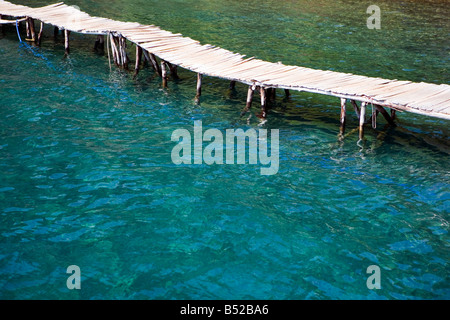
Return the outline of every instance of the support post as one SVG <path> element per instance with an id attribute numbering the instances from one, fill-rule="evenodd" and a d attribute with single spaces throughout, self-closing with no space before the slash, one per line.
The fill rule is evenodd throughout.
<path id="1" fill-rule="evenodd" d="M 150 62 L 155 72 L 157 72 L 160 77 L 162 76 L 162 74 L 160 66 L 157 61 L 156 56 L 155 58 L 154 54 L 150 53 L 146 50 L 143 51 L 145 59 L 147 59 L 148 62 Z"/>
<path id="2" fill-rule="evenodd" d="M 266 93 L 266 98 L 267 100 L 271 100 L 272 96 L 272 88 L 268 87 L 270 88 L 267 88 L 265 89 Z"/>
<path id="3" fill-rule="evenodd" d="M 366 107 L 367 103 L 366 102 L 362 102 L 361 105 L 360 115 L 359 130 L 359 140 L 363 140 L 364 136 L 364 125 L 365 121 Z"/>
<path id="4" fill-rule="evenodd" d="M 67 29 L 64 29 L 65 41 L 65 53 L 67 56 L 70 52 L 70 48 L 69 43 L 70 30 L 69 32 Z"/>
<path id="5" fill-rule="evenodd" d="M 374 106 L 372 103 L 372 113 L 371 117 L 372 127 L 373 128 L 375 129 L 377 126 L 377 122 L 376 124 L 378 114 L 379 112 Z"/>
<path id="6" fill-rule="evenodd" d="M 111 50 L 113 54 L 113 60 L 115 64 L 115 65 L 119 67 L 122 63 L 121 61 L 121 57 L 119 53 L 117 37 L 116 37 L 111 34 L 110 33 Z"/>
<path id="7" fill-rule="evenodd" d="M 164 60 L 161 60 L 161 73 L 163 89 L 167 87 L 167 73 L 166 64 Z"/>
<path id="8" fill-rule="evenodd" d="M 30 24 L 31 38 L 33 42 L 35 42 L 37 38 L 36 35 L 34 19 L 30 18 L 29 17 L 30 21 Z"/>
<path id="9" fill-rule="evenodd" d="M 58 36 L 59 32 L 59 28 L 55 26 L 54 29 L 54 40 L 56 40 Z"/>
<path id="10" fill-rule="evenodd" d="M 26 38 L 25 40 L 29 39 L 31 37 L 31 33 L 29 20 L 28 16 L 26 20 L 25 19 L 26 31 Z"/>
<path id="11" fill-rule="evenodd" d="M 241 114 L 241 116 L 243 115 L 250 110 L 252 103 L 254 91 L 256 88 L 256 86 L 254 85 L 250 85 L 248 89 L 247 99 L 246 103 L 246 107 L 244 109 Z"/>
<path id="12" fill-rule="evenodd" d="M 122 42 L 120 35 L 119 37 L 117 37 L 118 44 L 117 45 L 118 50 L 119 62 L 120 67 L 124 67 L 125 61 L 123 53 Z"/>
<path id="13" fill-rule="evenodd" d="M 340 122 L 340 134 L 341 138 L 343 136 L 345 132 L 346 120 L 346 101 L 348 101 L 344 98 L 341 98 L 341 105 Z"/>
<path id="14" fill-rule="evenodd" d="M 128 70 L 128 63 L 129 61 L 126 50 L 126 39 L 120 35 L 119 38 L 119 46 L 121 59 L 121 63 L 122 67 L 126 70 Z"/>
<path id="15" fill-rule="evenodd" d="M 114 47 L 116 55 L 117 62 L 116 63 L 119 68 L 122 64 L 122 57 L 120 53 L 120 43 L 117 36 L 113 36 Z"/>
<path id="16" fill-rule="evenodd" d="M 156 71 L 155 68 L 155 67 L 152 62 L 150 58 L 149 54 L 147 50 L 143 49 L 144 61 L 145 62 L 146 60 L 149 64 L 150 62 L 150 64 L 155 71 Z"/>
<path id="17" fill-rule="evenodd" d="M 137 77 L 138 73 L 139 73 L 140 67 L 142 56 L 142 48 L 138 45 L 136 45 L 136 55 L 135 70 L 134 77 Z"/>
<path id="18" fill-rule="evenodd" d="M 98 52 L 99 53 L 104 53 L 104 36 L 102 35 L 98 35 L 94 45 L 94 51 Z"/>
<path id="19" fill-rule="evenodd" d="M 161 78 L 162 76 L 162 70 L 160 66 L 160 63 L 159 65 L 156 57 L 153 53 L 150 53 L 149 56 L 151 60 L 153 65 L 154 65 L 155 70 L 158 74 Z"/>
<path id="20" fill-rule="evenodd" d="M 35 30 L 34 19 L 28 17 L 26 21 L 27 29 L 27 39 L 25 40 L 35 42 L 36 40 L 36 34 Z"/>
<path id="21" fill-rule="evenodd" d="M 40 46 L 41 44 L 41 40 L 43 32 L 44 26 L 44 22 L 41 21 L 40 31 L 39 32 L 37 40 L 37 45 Z"/>
<path id="22" fill-rule="evenodd" d="M 235 89 L 236 81 L 231 81 L 229 87 L 230 90 L 234 90 Z"/>
<path id="23" fill-rule="evenodd" d="M 381 106 L 377 105 L 374 105 L 374 106 L 378 112 L 380 112 L 388 123 L 388 124 L 392 126 L 396 126 L 395 122 L 394 121 L 387 111 Z M 392 108 L 391 110 L 393 110 Z"/>
<path id="24" fill-rule="evenodd" d="M 267 101 L 266 90 L 262 85 L 260 88 L 261 106 L 261 116 L 262 118 L 266 118 L 267 112 Z"/>
<path id="25" fill-rule="evenodd" d="M 114 38 L 112 34 L 110 32 L 109 37 L 110 41 L 109 41 L 111 45 L 111 52 L 113 57 L 113 61 L 117 66 L 117 60 L 115 47 Z"/>
<path id="26" fill-rule="evenodd" d="M 286 98 L 289 98 L 290 97 L 290 93 L 289 89 L 284 89 Z"/>
<path id="27" fill-rule="evenodd" d="M 197 88 L 196 99 L 198 100 L 201 95 L 202 85 L 202 75 L 201 73 L 197 73 Z"/>
<path id="28" fill-rule="evenodd" d="M 360 117 L 360 110 L 355 100 L 351 100 L 351 104 L 353 105 L 355 113 L 359 121 Z"/>
<path id="29" fill-rule="evenodd" d="M 171 75 L 173 79 L 179 79 L 177 72 L 177 66 L 172 64 L 168 62 L 166 62 L 169 68 Z"/>
<path id="30" fill-rule="evenodd" d="M 124 58 L 124 67 L 127 71 L 128 69 L 128 64 L 130 60 L 129 58 L 126 50 L 127 46 L 126 38 L 122 37 L 121 36 L 122 42 L 122 47 Z"/>
<path id="31" fill-rule="evenodd" d="M 105 36 L 103 35 L 99 35 L 98 37 L 100 49 L 102 53 L 104 52 L 105 42 Z"/>
<path id="32" fill-rule="evenodd" d="M 255 86 L 249 86 L 247 98 L 246 105 L 246 109 L 249 110 L 251 108 Z"/>
<path id="33" fill-rule="evenodd" d="M 391 119 L 394 120 L 395 120 L 396 116 L 396 110 L 395 109 L 391 109 Z"/>
<path id="34" fill-rule="evenodd" d="M 108 32 L 106 36 L 107 53 L 108 57 L 108 61 L 110 72 L 112 71 L 111 64 L 110 46 L 110 32 Z"/>
<path id="35" fill-rule="evenodd" d="M 271 91 L 271 100 L 274 101 L 276 100 L 276 88 L 272 88 Z"/>

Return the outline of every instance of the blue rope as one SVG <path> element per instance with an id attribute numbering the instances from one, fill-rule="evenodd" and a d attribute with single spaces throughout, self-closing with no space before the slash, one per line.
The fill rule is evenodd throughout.
<path id="1" fill-rule="evenodd" d="M 16 28 L 19 40 L 20 40 L 21 43 L 22 41 L 22 40 L 20 36 L 18 25 L 18 21 L 16 18 Z"/>
<path id="2" fill-rule="evenodd" d="M 18 24 L 18 20 L 16 18 L 16 28 L 18 37 L 21 44 L 23 46 L 26 48 L 27 48 L 32 52 L 34 56 L 38 57 L 44 60 L 51 69 L 56 70 L 55 66 L 43 55 L 34 50 L 33 47 L 32 47 L 25 42 L 22 41 L 19 30 Z"/>

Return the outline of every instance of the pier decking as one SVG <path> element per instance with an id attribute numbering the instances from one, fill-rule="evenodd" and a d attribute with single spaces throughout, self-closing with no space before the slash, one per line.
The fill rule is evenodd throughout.
<path id="1" fill-rule="evenodd" d="M 406 111 L 428 116 L 450 120 L 450 86 L 446 84 L 417 83 L 409 81 L 390 80 L 338 72 L 318 70 L 269 62 L 235 53 L 209 44 L 203 45 L 193 39 L 161 29 L 156 26 L 137 23 L 115 21 L 110 19 L 91 16 L 63 3 L 59 3 L 39 8 L 32 8 L 0 0 L 0 15 L 13 17 L 9 20 L 4 18 L 0 22 L 17 24 L 17 19 L 25 19 L 31 26 L 30 31 L 35 41 L 40 40 L 44 24 L 49 24 L 65 31 L 67 53 L 69 49 L 69 32 L 73 32 L 96 35 L 102 37 L 97 41 L 103 41 L 105 35 L 109 54 L 110 50 L 115 64 L 123 66 L 129 62 L 125 49 L 127 40 L 136 44 L 136 71 L 138 72 L 142 54 L 163 78 L 167 77 L 167 66 L 176 76 L 176 66 L 198 73 L 197 97 L 201 94 L 201 80 L 203 75 L 227 79 L 231 81 L 249 85 L 247 104 L 248 109 L 251 105 L 254 90 L 258 88 L 261 94 L 262 116 L 266 116 L 266 90 L 280 89 L 312 92 L 341 98 L 341 133 L 345 130 L 346 101 L 351 101 L 360 119 L 360 137 L 362 137 L 365 120 L 365 110 L 367 105 L 373 105 L 377 113 L 381 113 L 390 124 L 393 120 L 383 107 L 393 110 Z M 41 30 L 38 35 L 34 30 L 34 20 L 41 20 Z M 361 101 L 361 106 L 356 105 L 356 101 Z M 156 56 L 161 59 L 160 63 L 156 60 Z"/>

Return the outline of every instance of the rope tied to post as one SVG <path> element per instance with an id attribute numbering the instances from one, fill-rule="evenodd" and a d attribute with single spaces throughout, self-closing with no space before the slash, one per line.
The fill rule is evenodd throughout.
<path id="1" fill-rule="evenodd" d="M 20 42 L 22 43 L 22 40 L 20 36 L 19 29 L 18 25 L 19 21 L 20 20 L 16 19 L 16 29 L 18 36 Z"/>

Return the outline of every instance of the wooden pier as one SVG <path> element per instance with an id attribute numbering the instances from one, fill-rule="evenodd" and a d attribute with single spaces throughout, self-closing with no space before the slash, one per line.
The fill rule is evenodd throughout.
<path id="1" fill-rule="evenodd" d="M 266 117 L 266 99 L 275 93 L 275 89 L 284 89 L 287 96 L 291 90 L 323 94 L 340 98 L 341 113 L 340 120 L 340 134 L 344 135 L 347 109 L 349 102 L 359 118 L 359 136 L 361 140 L 364 135 L 364 125 L 370 122 L 376 127 L 376 117 L 380 112 L 389 124 L 394 125 L 395 111 L 405 111 L 428 116 L 450 120 L 450 86 L 445 84 L 416 83 L 409 81 L 391 80 L 330 71 L 326 71 L 268 62 L 229 51 L 209 44 L 203 45 L 192 39 L 163 30 L 156 26 L 117 21 L 105 18 L 91 16 L 63 3 L 59 3 L 39 8 L 32 8 L 0 0 L 0 24 L 17 24 L 25 22 L 27 26 L 27 40 L 40 44 L 44 24 L 55 26 L 55 31 L 64 30 L 66 55 L 70 53 L 69 32 L 97 35 L 96 46 L 104 46 L 105 40 L 108 54 L 116 65 L 127 69 L 130 62 L 126 49 L 127 41 L 136 44 L 135 75 L 139 72 L 142 56 L 157 73 L 162 77 L 163 85 L 167 85 L 168 73 L 177 78 L 177 66 L 198 73 L 196 100 L 201 96 L 202 76 L 217 77 L 231 81 L 230 88 L 234 88 L 236 81 L 248 85 L 248 96 L 245 111 L 251 107 L 255 89 L 259 91 L 261 98 L 261 117 Z M 366 121 L 366 109 L 370 105 L 373 110 L 369 121 Z M 35 20 L 41 21 L 39 32 L 34 28 Z M 390 113 L 386 112 L 385 107 L 391 109 Z"/>

